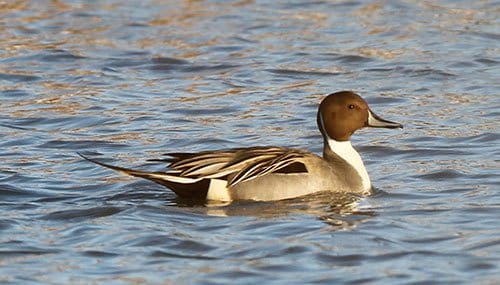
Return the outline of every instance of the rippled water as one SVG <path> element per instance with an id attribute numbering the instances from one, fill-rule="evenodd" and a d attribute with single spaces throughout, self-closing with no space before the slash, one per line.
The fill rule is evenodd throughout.
<path id="1" fill-rule="evenodd" d="M 499 106 L 499 26 L 500 5 L 494 1 L 302 1 L 135 1 L 14 1 L 0 2 L 0 283 L 5 284 L 82 284 L 95 283 L 132 284 L 151 283 L 174 284 L 305 284 L 496 284 L 500 281 Z M 363 156 L 377 193 L 369 197 L 319 195 L 271 203 L 240 202 L 229 205 L 200 205 L 178 200 L 172 192 L 147 181 L 125 177 L 82 160 L 75 152 L 81 151 L 121 165 L 161 170 L 161 165 L 144 163 L 166 151 L 193 151 L 255 145 L 279 145 L 301 147 L 320 153 L 322 144 L 315 122 L 316 106 L 323 94 L 345 89 L 355 90 L 366 98 L 378 114 L 406 125 L 404 130 L 362 130 L 352 140 Z"/>

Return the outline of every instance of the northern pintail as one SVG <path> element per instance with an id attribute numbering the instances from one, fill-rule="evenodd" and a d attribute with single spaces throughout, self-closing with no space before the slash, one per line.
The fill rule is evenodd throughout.
<path id="1" fill-rule="evenodd" d="M 401 124 L 383 119 L 371 111 L 366 101 L 352 91 L 341 91 L 326 96 L 320 103 L 317 115 L 317 125 L 323 137 L 323 157 L 304 150 L 282 147 L 260 147 L 240 148 L 192 153 L 166 153 L 166 158 L 156 160 L 170 163 L 166 171 L 152 172 L 131 169 L 110 165 L 86 157 L 80 154 L 83 158 L 100 165 L 129 175 L 148 179 L 172 189 L 180 198 L 201 199 L 222 201 L 247 200 L 271 201 L 292 198 L 323 191 L 356 193 L 357 194 L 369 194 L 372 188 L 370 180 L 361 157 L 351 144 L 350 137 L 357 130 L 365 127 L 388 128 L 402 128 Z"/>

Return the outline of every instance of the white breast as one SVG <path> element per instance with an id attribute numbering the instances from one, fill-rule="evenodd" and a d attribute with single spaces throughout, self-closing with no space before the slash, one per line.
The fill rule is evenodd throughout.
<path id="1" fill-rule="evenodd" d="M 328 142 L 330 149 L 342 158 L 352 166 L 357 172 L 361 178 L 364 190 L 368 191 L 371 187 L 371 182 L 363 162 L 359 154 L 352 146 L 351 141 L 344 141 L 340 142 L 329 138 Z"/>

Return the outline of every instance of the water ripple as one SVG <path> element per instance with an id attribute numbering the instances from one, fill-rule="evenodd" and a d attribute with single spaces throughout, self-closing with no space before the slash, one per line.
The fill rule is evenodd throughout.
<path id="1" fill-rule="evenodd" d="M 1 3 L 0 72 L 0 283 L 29 284 L 219 284 L 236 283 L 255 284 L 496 284 L 500 275 L 498 207 L 500 203 L 498 170 L 500 98 L 498 83 L 498 4 L 493 1 L 138 1 L 5 1 Z M 231 204 L 181 199 L 165 187 L 100 168 L 79 158 L 76 151 L 102 156 L 105 161 L 146 169 L 165 170 L 165 164 L 146 162 L 168 151 L 193 151 L 257 145 L 295 146 L 322 154 L 322 139 L 316 124 L 316 107 L 323 95 L 339 90 L 359 91 L 378 115 L 405 124 L 404 130 L 365 129 L 355 133 L 352 142 L 362 156 L 375 189 L 370 197 L 325 193 L 277 202 L 236 202 Z"/>
<path id="2" fill-rule="evenodd" d="M 117 207 L 93 207 L 93 208 L 73 210 L 64 210 L 52 212 L 48 214 L 41 217 L 41 219 L 48 220 L 64 220 L 79 221 L 96 218 L 105 217 L 119 213 L 124 209 Z"/>

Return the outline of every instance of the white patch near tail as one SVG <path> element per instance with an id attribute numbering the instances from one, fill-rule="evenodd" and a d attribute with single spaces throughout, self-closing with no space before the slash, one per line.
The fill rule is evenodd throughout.
<path id="1" fill-rule="evenodd" d="M 230 195 L 229 190 L 227 187 L 227 182 L 226 180 L 218 179 L 210 179 L 209 190 L 208 188 L 207 196 L 206 200 L 226 201 L 230 201 L 232 200 Z"/>

